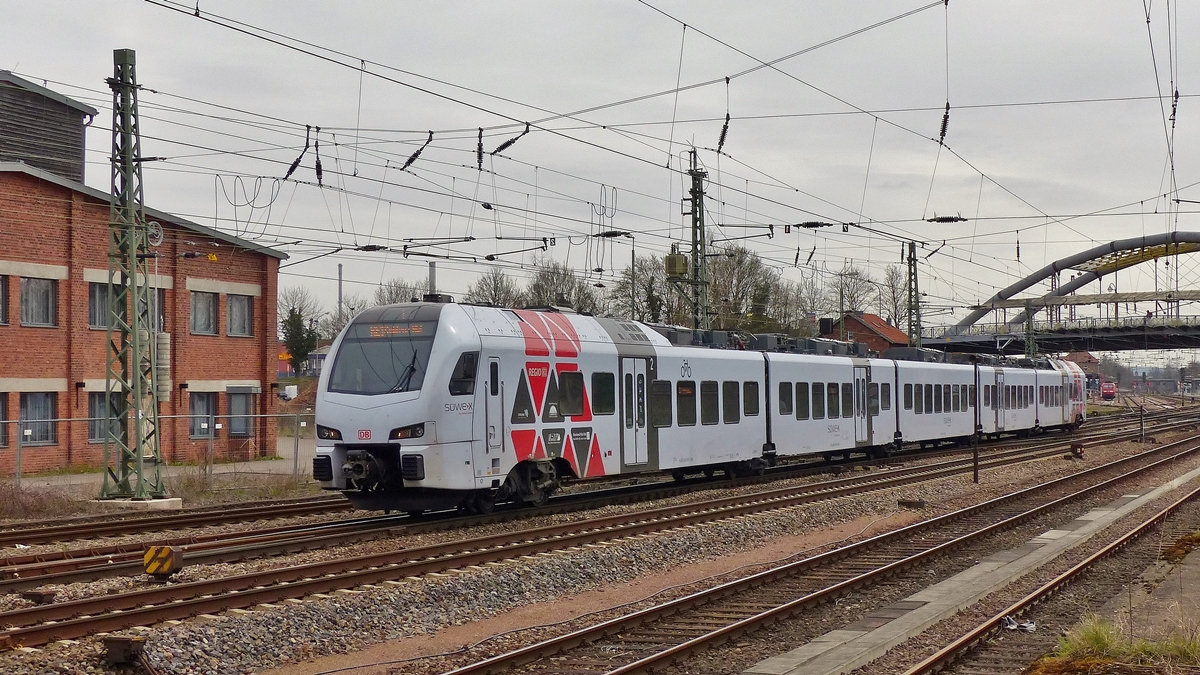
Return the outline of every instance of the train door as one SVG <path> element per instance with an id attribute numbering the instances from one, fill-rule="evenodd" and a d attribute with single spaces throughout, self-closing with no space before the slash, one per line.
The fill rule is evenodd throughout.
<path id="1" fill-rule="evenodd" d="M 869 443 L 868 415 L 867 402 L 868 369 L 863 366 L 855 366 L 853 370 L 854 386 L 854 416 L 855 438 L 856 445 Z"/>
<path id="2" fill-rule="evenodd" d="M 488 369 L 486 379 L 487 394 L 485 407 L 487 444 L 489 453 L 502 451 L 504 440 L 504 406 L 503 385 L 500 375 L 500 358 L 491 356 L 488 361 Z"/>
<path id="3" fill-rule="evenodd" d="M 640 358 L 622 358 L 621 396 L 623 439 L 623 461 L 625 465 L 645 464 L 648 460 L 648 441 L 646 413 L 647 365 L 645 360 Z"/>
<path id="4" fill-rule="evenodd" d="M 994 387 L 992 400 L 996 418 L 996 432 L 1004 431 L 1005 427 L 1005 416 L 1007 412 L 1005 405 L 1007 399 L 1005 395 L 1004 372 L 1002 369 L 996 369 L 995 374 L 996 387 Z"/>

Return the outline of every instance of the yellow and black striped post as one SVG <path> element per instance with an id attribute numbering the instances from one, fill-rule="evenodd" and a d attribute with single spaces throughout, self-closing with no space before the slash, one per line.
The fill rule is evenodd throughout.
<path id="1" fill-rule="evenodd" d="M 181 569 L 183 565 L 183 553 L 181 549 L 171 546 L 151 546 L 146 550 L 143 560 L 145 573 L 160 579 L 165 579 Z"/>

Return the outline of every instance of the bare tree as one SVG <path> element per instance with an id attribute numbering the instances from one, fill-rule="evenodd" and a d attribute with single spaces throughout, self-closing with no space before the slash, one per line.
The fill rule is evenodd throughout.
<path id="1" fill-rule="evenodd" d="M 898 265 L 889 265 L 885 271 L 883 280 L 879 285 L 880 307 L 880 314 L 890 323 L 894 326 L 899 326 L 901 322 L 907 315 L 908 310 L 907 291 L 907 280 L 905 274 Z"/>
<path id="2" fill-rule="evenodd" d="M 342 311 L 340 317 L 337 312 L 325 314 L 321 319 L 318 326 L 318 332 L 321 339 L 333 339 L 340 333 L 342 329 L 356 314 L 372 305 L 365 296 L 354 293 L 343 294 Z"/>
<path id="3" fill-rule="evenodd" d="M 729 329 L 741 327 L 743 317 L 750 313 L 756 297 L 761 301 L 765 290 L 775 279 L 775 273 L 763 263 L 759 256 L 745 247 L 735 246 L 720 255 L 713 257 L 708 266 L 709 288 L 709 299 L 716 313 L 711 323 L 714 328 Z"/>
<path id="4" fill-rule="evenodd" d="M 402 279 L 396 278 L 383 283 L 374 290 L 373 300 L 375 305 L 385 305 L 411 302 L 419 299 L 426 293 L 428 286 L 428 280 L 412 282 Z"/>
<path id="5" fill-rule="evenodd" d="M 655 323 L 681 323 L 688 315 L 681 296 L 673 289 L 667 279 L 663 259 L 656 255 L 637 256 L 633 266 L 627 266 L 618 276 L 609 293 L 609 309 L 619 317 Z"/>
<path id="6" fill-rule="evenodd" d="M 533 306 L 553 306 L 568 305 L 577 311 L 597 314 L 602 313 L 605 308 L 603 299 L 587 281 L 576 276 L 575 270 L 562 264 L 545 257 L 534 262 L 534 275 L 526 290 L 526 302 Z"/>
<path id="7" fill-rule="evenodd" d="M 875 283 L 865 271 L 847 264 L 832 279 L 832 286 L 828 288 L 828 301 L 834 311 L 865 311 L 870 308 L 871 302 L 877 299 L 878 292 Z"/>
<path id="8" fill-rule="evenodd" d="M 322 313 L 322 306 L 315 293 L 305 286 L 290 286 L 279 290 L 277 297 L 278 315 L 285 318 L 294 308 L 304 320 L 315 318 Z"/>
<path id="9" fill-rule="evenodd" d="M 502 268 L 493 266 L 469 287 L 463 299 L 467 302 L 486 304 L 498 307 L 505 307 L 509 308 L 522 306 L 525 302 L 522 290 Z"/>

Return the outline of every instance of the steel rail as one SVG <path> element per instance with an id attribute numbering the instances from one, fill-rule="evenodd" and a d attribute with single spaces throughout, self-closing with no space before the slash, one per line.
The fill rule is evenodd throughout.
<path id="1" fill-rule="evenodd" d="M 1185 455 L 1200 451 L 1200 435 L 1159 448 L 1000 497 L 825 553 L 768 570 L 672 601 L 648 608 L 451 671 L 446 675 L 479 675 L 499 672 L 537 660 L 550 657 L 577 646 L 587 644 L 638 626 L 756 588 L 867 551 L 884 543 L 909 539 L 923 531 L 969 517 L 1012 501 L 1085 476 L 1179 447 L 1190 445 L 1186 450 L 1085 488 L 915 554 L 842 581 L 747 618 L 742 619 L 621 667 L 607 671 L 607 675 L 646 672 L 657 669 L 728 640 L 892 575 L 977 539 L 1011 526 L 1139 473 L 1165 465 Z"/>
<path id="2" fill-rule="evenodd" d="M 1155 527 L 1187 503 L 1200 497 L 1200 486 L 1166 507 L 1119 538 L 1019 600 L 929 657 L 905 671 L 904 675 L 924 675 L 937 672 L 965 654 L 978 644 L 999 630 L 1004 618 L 1008 616 L 1019 616 L 1031 607 L 1048 598 L 1089 570 L 1095 564 L 1119 551 L 1130 543 Z"/>

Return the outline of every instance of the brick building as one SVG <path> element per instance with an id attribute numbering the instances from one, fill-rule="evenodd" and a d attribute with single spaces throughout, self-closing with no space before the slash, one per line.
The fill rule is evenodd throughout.
<path id="1" fill-rule="evenodd" d="M 821 333 L 820 337 L 830 339 L 866 343 L 870 350 L 877 353 L 882 353 L 893 347 L 908 347 L 908 337 L 905 332 L 891 325 L 880 316 L 864 312 L 846 312 L 842 319 L 822 320 Z M 845 334 L 841 331 L 844 322 Z"/>
<path id="2" fill-rule="evenodd" d="M 83 157 L 80 151 L 73 162 L 43 161 L 56 145 L 47 125 L 24 124 L 38 133 L 14 142 L 11 136 L 23 127 L 6 118 L 42 111 L 48 121 L 75 120 L 65 132 L 72 137 L 95 110 L 0 71 L 0 475 L 13 473 L 18 421 L 29 431 L 23 442 L 23 472 L 77 465 L 99 465 L 103 460 L 103 417 L 107 405 L 106 386 L 109 194 L 82 185 Z M 217 458 L 242 459 L 275 453 L 275 423 L 238 415 L 273 414 L 276 410 L 276 301 L 278 264 L 285 254 L 147 207 L 146 218 L 161 223 L 165 234 L 148 266 L 158 303 L 147 310 L 157 330 L 170 336 L 170 399 L 159 404 L 161 454 L 166 461 L 187 461 L 208 450 L 210 438 Z M 23 106 L 5 106 L 5 94 L 12 96 L 16 89 Z M 207 424 L 207 415 L 216 415 L 216 430 Z M 48 421 L 91 418 L 91 422 Z"/>

